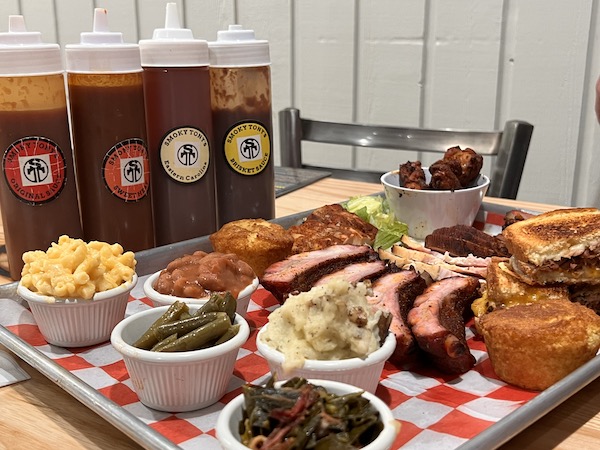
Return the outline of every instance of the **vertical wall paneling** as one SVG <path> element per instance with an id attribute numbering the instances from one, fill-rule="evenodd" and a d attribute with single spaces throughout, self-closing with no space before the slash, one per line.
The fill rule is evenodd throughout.
<path id="1" fill-rule="evenodd" d="M 267 39 L 271 44 L 275 163 L 279 160 L 277 112 L 287 106 L 297 106 L 305 117 L 348 122 L 482 129 L 501 128 L 506 120 L 519 119 L 531 122 L 535 127 L 518 199 L 568 205 L 600 205 L 600 127 L 594 113 L 595 83 L 600 73 L 600 0 L 554 0 L 550 8 L 546 0 L 457 0 L 450 2 L 439 0 L 282 0 L 177 0 L 182 25 L 191 29 L 197 38 L 215 40 L 217 31 L 237 22 L 255 30 L 258 38 Z M 110 29 L 123 32 L 126 43 L 150 37 L 154 29 L 163 26 L 166 0 L 1 0 L 0 5 L 0 31 L 7 31 L 8 14 L 22 14 L 29 29 L 41 32 L 44 42 L 79 43 L 79 32 L 91 30 L 94 6 L 108 8 Z M 418 157 L 427 164 L 433 156 L 324 145 L 307 145 L 304 158 L 309 164 L 383 171 L 395 167 L 403 159 Z"/>
<path id="2" fill-rule="evenodd" d="M 235 0 L 214 0 L 210 1 L 184 0 L 185 7 L 186 27 L 191 28 L 196 38 L 203 39 L 210 41 L 215 40 L 217 31 L 221 29 L 225 29 L 230 24 L 234 24 L 236 20 L 236 5 Z"/>
<path id="3" fill-rule="evenodd" d="M 8 15 L 18 15 L 22 14 L 19 0 L 3 0 L 0 4 L 0 32 L 6 32 L 8 29 Z"/>
<path id="4" fill-rule="evenodd" d="M 592 5 L 592 13 L 590 17 L 590 27 L 584 88 L 582 102 L 581 118 L 577 151 L 576 169 L 574 175 L 574 189 L 571 204 L 578 206 L 593 206 L 600 207 L 600 176 L 598 170 L 600 166 L 600 128 L 595 112 L 595 85 L 600 75 L 600 5 L 595 1 Z"/>
<path id="5" fill-rule="evenodd" d="M 38 31 L 42 33 L 42 40 L 46 43 L 58 43 L 62 46 L 60 39 L 62 34 L 68 34 L 70 31 L 61 29 L 57 22 L 55 0 L 20 0 L 21 9 L 21 13 L 24 17 L 25 22 L 28 30 L 33 31 Z M 88 0 L 81 1 L 86 4 Z"/>
<path id="6" fill-rule="evenodd" d="M 521 198 L 530 198 L 549 203 L 569 204 L 571 200 L 580 116 L 591 9 L 591 1 L 572 2 L 565 0 L 553 2 L 553 7 L 549 9 L 543 0 L 532 0 L 527 2 L 511 2 L 511 19 L 516 21 L 513 38 L 514 42 L 510 91 L 506 92 L 508 104 L 506 113 L 509 118 L 522 119 L 533 123 L 535 128 L 519 194 Z"/>
<path id="7" fill-rule="evenodd" d="M 420 104 L 422 85 L 423 47 L 424 39 L 424 18 L 425 1 L 419 0 L 398 2 L 394 0 L 381 1 L 377 0 L 359 1 L 358 61 L 356 89 L 356 122 L 370 124 L 419 127 Z M 401 152 L 389 150 L 374 150 L 359 147 L 355 149 L 358 169 L 387 171 L 397 167 L 398 163 L 416 159 L 414 152 Z"/>
<path id="8" fill-rule="evenodd" d="M 273 129 L 272 142 L 275 158 L 275 163 L 279 165 L 279 140 L 277 112 L 282 109 L 291 105 L 291 40 L 291 5 L 289 0 L 245 0 L 239 2 L 237 11 L 238 23 L 255 31 L 256 38 L 268 40 L 271 60 L 271 79 L 273 122 Z"/>
<path id="9" fill-rule="evenodd" d="M 294 2 L 296 22 L 295 27 L 294 96 L 303 116 L 315 119 L 328 120 L 353 121 L 353 89 L 355 30 L 355 1 L 335 0 L 325 2 L 318 0 Z M 352 147 L 325 145 L 305 145 L 303 157 L 307 163 L 330 165 L 334 167 L 350 167 L 352 163 Z"/>

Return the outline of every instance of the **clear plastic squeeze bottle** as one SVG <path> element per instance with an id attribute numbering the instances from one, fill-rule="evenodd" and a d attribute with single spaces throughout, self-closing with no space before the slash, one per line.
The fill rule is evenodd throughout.
<path id="1" fill-rule="evenodd" d="M 138 44 L 123 43 L 122 33 L 109 31 L 106 9 L 95 8 L 93 32 L 81 32 L 81 44 L 66 45 L 66 64 L 75 161 L 81 207 L 83 231 L 86 240 L 97 240 L 113 243 L 118 242 L 127 250 L 137 251 L 154 247 L 154 238 L 150 191 L 150 164 L 147 150 L 142 75 Z"/>
<path id="2" fill-rule="evenodd" d="M 209 234 L 216 231 L 215 171 L 211 113 L 208 45 L 206 41 L 193 38 L 192 30 L 180 28 L 176 3 L 168 3 L 166 7 L 165 27 L 154 30 L 153 38 L 139 41 L 143 75 L 148 145 L 151 162 L 152 196 L 156 244 L 163 245 Z"/>
<path id="3" fill-rule="evenodd" d="M 242 218 L 257 218 L 270 219 L 275 216 L 274 166 L 272 150 L 272 114 L 269 46 L 268 41 L 255 39 L 254 30 L 246 30 L 240 25 L 230 25 L 228 30 L 217 31 L 217 40 L 209 43 L 211 86 L 211 98 L 214 130 L 218 210 L 218 226 Z"/>
<path id="4" fill-rule="evenodd" d="M 59 45 L 42 43 L 40 32 L 27 32 L 22 15 L 9 16 L 8 32 L 0 33 L 0 149 L 2 153 L 2 175 L 0 179 L 0 205 L 5 236 L 10 276 L 14 279 L 19 279 L 23 265 L 22 254 L 30 250 L 45 250 L 63 234 L 73 237 L 82 237 L 69 129 L 64 72 Z"/>

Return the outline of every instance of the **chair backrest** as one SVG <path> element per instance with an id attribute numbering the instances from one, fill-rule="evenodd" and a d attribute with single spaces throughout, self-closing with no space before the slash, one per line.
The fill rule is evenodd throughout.
<path id="1" fill-rule="evenodd" d="M 458 145 L 462 148 L 470 147 L 483 156 L 495 156 L 496 160 L 490 173 L 491 184 L 487 196 L 515 199 L 517 194 L 534 126 L 526 122 L 513 120 L 506 122 L 503 130 L 487 132 L 446 129 L 428 129 L 367 125 L 319 121 L 301 118 L 299 109 L 287 108 L 279 112 L 279 124 L 281 159 L 282 166 L 302 167 L 301 142 L 306 141 L 366 147 L 424 152 L 444 153 L 447 149 Z"/>

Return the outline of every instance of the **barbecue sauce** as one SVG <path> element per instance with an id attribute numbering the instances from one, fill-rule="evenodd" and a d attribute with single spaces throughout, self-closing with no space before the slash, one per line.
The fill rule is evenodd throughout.
<path id="1" fill-rule="evenodd" d="M 216 211 L 215 174 L 210 89 L 208 45 L 206 41 L 194 39 L 191 30 L 180 28 L 176 3 L 168 3 L 166 11 L 165 28 L 154 30 L 152 39 L 139 41 L 143 74 L 146 118 L 148 134 L 148 146 L 151 163 L 152 197 L 156 244 L 164 245 L 213 233 L 216 229 L 217 220 Z"/>
<path id="2" fill-rule="evenodd" d="M 97 240 L 112 243 L 118 242 L 127 250 L 136 251 L 154 247 L 151 202 L 149 193 L 150 181 L 149 159 L 147 154 L 143 96 L 142 73 L 125 74 L 88 74 L 68 73 L 68 81 L 73 128 L 73 137 L 84 235 L 86 241 Z"/>
<path id="3" fill-rule="evenodd" d="M 8 33 L 0 33 L 0 89 L 0 150 L 2 154 L 2 175 L 0 179 L 0 200 L 10 277 L 15 280 L 20 278 L 23 266 L 22 255 L 27 251 L 47 248 L 63 234 L 81 238 L 81 229 L 67 113 L 64 75 L 59 46 L 55 44 L 42 44 L 39 33 L 27 32 L 22 16 L 10 16 Z M 21 44 L 17 42 L 20 36 L 28 38 Z"/>
<path id="4" fill-rule="evenodd" d="M 209 43 L 211 58 L 211 98 L 215 143 L 217 148 L 215 152 L 219 227 L 231 221 L 246 218 L 273 219 L 275 214 L 274 165 L 272 149 L 272 116 L 269 50 L 267 41 L 255 40 L 253 30 L 243 30 L 241 26 L 231 25 L 228 31 L 219 31 L 217 41 Z"/>
<path id="5" fill-rule="evenodd" d="M 122 34 L 108 31 L 107 10 L 100 8 L 95 8 L 93 32 L 81 32 L 81 44 L 66 45 L 67 75 L 76 170 L 81 206 L 82 223 L 85 240 L 96 240 L 121 244 L 126 250 L 137 251 L 154 247 L 154 237 L 150 188 L 150 164 L 146 143 L 146 135 L 142 72 L 138 45 L 122 43 Z"/>

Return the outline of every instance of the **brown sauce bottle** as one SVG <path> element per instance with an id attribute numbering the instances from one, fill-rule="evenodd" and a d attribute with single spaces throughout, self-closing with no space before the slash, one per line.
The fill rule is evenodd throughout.
<path id="1" fill-rule="evenodd" d="M 272 143 L 272 115 L 269 50 L 267 41 L 254 40 L 254 31 L 242 29 L 240 25 L 231 25 L 227 31 L 219 31 L 217 41 L 209 43 L 211 62 L 211 98 L 216 149 L 215 153 L 219 227 L 231 221 L 246 218 L 273 219 L 275 214 L 274 165 Z"/>
<path id="2" fill-rule="evenodd" d="M 75 162 L 81 208 L 82 224 L 85 239 L 121 244 L 126 250 L 137 251 L 154 247 L 154 236 L 150 190 L 150 164 L 146 143 L 146 135 L 142 72 L 137 44 L 123 44 L 121 33 L 108 32 L 107 13 L 106 9 L 96 8 L 94 18 L 94 31 L 81 33 L 81 44 L 66 45 L 67 76 Z"/>
<path id="3" fill-rule="evenodd" d="M 0 179 L 0 200 L 10 277 L 16 280 L 20 278 L 23 265 L 22 253 L 32 250 L 45 250 L 63 234 L 78 238 L 82 237 L 69 129 L 65 90 L 65 82 L 59 46 L 55 44 L 41 44 L 41 37 L 37 44 L 7 45 L 0 46 L 0 149 L 2 153 L 2 175 Z M 30 36 L 38 34 L 26 32 L 22 16 L 10 16 L 9 33 L 0 33 L 0 44 L 16 32 Z M 30 62 L 33 57 L 38 63 L 34 69 Z"/>
<path id="4" fill-rule="evenodd" d="M 126 74 L 87 74 L 71 73 L 67 74 L 73 132 L 73 139 L 84 235 L 86 240 L 96 240 L 112 243 L 118 242 L 127 250 L 137 251 L 154 247 L 154 241 L 150 189 L 150 172 L 146 141 L 143 95 L 142 72 Z"/>
<path id="5" fill-rule="evenodd" d="M 139 41 L 143 74 L 148 145 L 151 164 L 152 196 L 156 245 L 164 245 L 213 233 L 217 229 L 214 152 L 210 92 L 208 45 L 206 41 L 194 39 L 191 30 L 180 28 L 176 3 L 167 3 L 165 27 L 154 30 L 153 39 Z"/>

